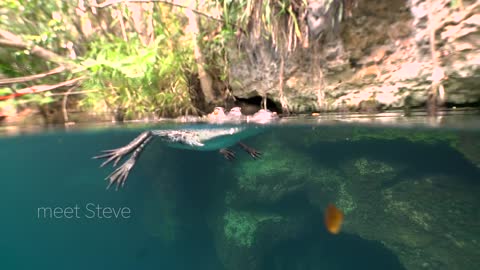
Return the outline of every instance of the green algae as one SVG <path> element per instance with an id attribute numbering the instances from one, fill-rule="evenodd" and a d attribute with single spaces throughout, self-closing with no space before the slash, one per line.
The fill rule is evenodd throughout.
<path id="1" fill-rule="evenodd" d="M 234 172 L 237 182 L 237 187 L 239 192 L 245 192 L 253 194 L 253 196 L 274 202 L 280 200 L 285 194 L 300 189 L 311 177 L 314 166 L 311 158 L 305 156 L 292 151 L 281 150 L 280 146 L 270 146 L 259 161 L 255 162 L 242 162 L 240 166 L 236 167 Z"/>
<path id="2" fill-rule="evenodd" d="M 321 183 L 327 185 L 338 183 L 342 182 L 344 179 L 339 170 L 334 169 L 326 167 L 319 167 L 315 172 L 311 180 L 314 183 Z"/>
<path id="3" fill-rule="evenodd" d="M 227 239 L 235 242 L 238 246 L 251 247 L 254 242 L 255 233 L 257 229 L 257 222 L 253 215 L 247 212 L 243 212 L 237 211 L 230 209 L 224 216 L 224 221 L 225 223 L 224 228 L 224 232 Z"/>
<path id="4" fill-rule="evenodd" d="M 337 207 L 342 210 L 344 214 L 348 214 L 355 210 L 357 206 L 351 194 L 347 191 L 345 183 L 341 183 L 340 186 L 337 199 L 335 202 L 336 207 Z"/>
<path id="5" fill-rule="evenodd" d="M 379 174 L 392 173 L 395 171 L 393 167 L 388 164 L 385 163 L 380 161 L 369 160 L 365 158 L 360 158 L 354 162 L 354 165 L 360 175 L 364 176 L 369 175 L 375 175 Z"/>
<path id="6" fill-rule="evenodd" d="M 229 209 L 224 215 L 224 232 L 226 239 L 234 242 L 237 246 L 244 247 L 251 247 L 255 242 L 255 237 L 260 224 L 266 222 L 272 222 L 277 223 L 282 221 L 283 217 L 278 215 L 270 214 L 264 214 L 252 213 L 244 211 L 238 211 L 233 209 Z"/>
<path id="7" fill-rule="evenodd" d="M 395 140 L 404 139 L 413 143 L 424 143 L 429 144 L 442 143 L 446 143 L 453 147 L 457 145 L 459 139 L 457 135 L 451 132 L 445 131 L 439 132 L 441 131 L 416 130 L 410 129 L 387 129 L 377 130 L 362 128 L 355 128 L 352 134 L 351 141 L 357 141 L 369 139 L 382 140 Z"/>
<path id="8" fill-rule="evenodd" d="M 407 201 L 394 200 L 392 190 L 388 189 L 383 191 L 383 198 L 386 203 L 386 206 L 384 210 L 387 214 L 393 214 L 397 215 L 400 214 L 404 216 L 412 222 L 427 231 L 430 230 L 430 225 L 433 220 L 432 216 L 428 213 L 421 211 L 417 209 L 410 203 Z"/>

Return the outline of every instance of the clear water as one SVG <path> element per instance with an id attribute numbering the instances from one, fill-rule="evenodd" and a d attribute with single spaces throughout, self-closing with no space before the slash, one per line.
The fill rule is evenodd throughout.
<path id="1" fill-rule="evenodd" d="M 174 149 L 156 139 L 147 147 L 130 176 L 125 187 L 118 191 L 105 189 L 107 183 L 103 180 L 112 170 L 111 166 L 99 169 L 100 162 L 90 158 L 103 150 L 123 146 L 145 129 L 171 128 L 176 125 L 135 125 L 96 129 L 57 130 L 0 138 L 0 154 L 2 187 L 0 191 L 1 230 L 0 247 L 0 269 L 210 269 L 269 269 L 478 269 L 480 262 L 480 129 L 471 126 L 407 127 L 395 125 L 367 126 L 354 123 L 348 124 L 290 121 L 289 124 L 265 128 L 263 133 L 247 138 L 242 141 L 262 152 L 264 157 L 255 161 L 237 147 L 232 147 L 238 158 L 231 163 L 215 151 L 206 152 Z M 333 203 L 346 214 L 341 234 L 332 235 L 325 229 L 323 213 L 327 203 Z M 119 211 L 116 218 L 109 210 Z M 97 205 L 105 212 L 98 212 Z"/>

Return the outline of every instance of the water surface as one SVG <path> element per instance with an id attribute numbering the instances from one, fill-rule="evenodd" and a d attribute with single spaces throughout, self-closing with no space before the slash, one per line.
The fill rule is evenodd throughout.
<path id="1" fill-rule="evenodd" d="M 77 128 L 3 137 L 0 141 L 3 186 L 0 192 L 3 236 L 0 242 L 2 269 L 209 269 L 454 269 L 476 269 L 479 264 L 480 218 L 478 193 L 480 189 L 480 129 L 475 115 L 457 118 L 445 116 L 442 124 L 433 125 L 427 121 L 400 122 L 394 119 L 387 124 L 379 125 L 385 118 L 368 118 L 368 125 L 348 118 L 313 118 L 300 121 L 290 119 L 283 125 L 269 126 L 263 133 L 247 138 L 243 142 L 264 153 L 262 159 L 254 160 L 240 149 L 233 146 L 238 158 L 230 163 L 216 151 L 203 152 L 170 148 L 157 139 L 147 147 L 130 176 L 125 187 L 119 191 L 107 190 L 105 178 L 112 170 L 111 166 L 99 169 L 100 162 L 90 158 L 103 150 L 123 146 L 145 129 L 183 128 L 187 124 L 131 124 L 126 126 Z M 328 234 L 323 223 L 323 209 L 329 203 L 334 203 L 345 212 L 344 228 L 339 235 Z"/>

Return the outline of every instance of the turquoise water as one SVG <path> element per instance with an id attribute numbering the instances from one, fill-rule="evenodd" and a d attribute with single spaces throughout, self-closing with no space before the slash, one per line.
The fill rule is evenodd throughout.
<path id="1" fill-rule="evenodd" d="M 124 188 L 106 190 L 107 183 L 104 179 L 112 170 L 111 166 L 99 168 L 101 162 L 90 158 L 102 150 L 115 148 L 126 144 L 146 128 L 155 129 L 175 128 L 179 126 L 134 126 L 99 129 L 57 130 L 36 134 L 0 138 L 0 159 L 2 163 L 0 201 L 1 218 L 0 269 L 227 269 L 476 269 L 480 263 L 480 153 L 480 129 L 377 127 L 353 124 L 303 125 L 271 126 L 244 138 L 243 142 L 262 152 L 262 158 L 256 161 L 235 145 L 230 148 L 236 152 L 236 160 L 229 162 L 216 151 L 192 151 L 173 148 L 156 139 L 147 147 L 130 175 Z M 332 203 L 345 213 L 341 234 L 332 235 L 325 229 L 323 213 L 327 203 Z"/>

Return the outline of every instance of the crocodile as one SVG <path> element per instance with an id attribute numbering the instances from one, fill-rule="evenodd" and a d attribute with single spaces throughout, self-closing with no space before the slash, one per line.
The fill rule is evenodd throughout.
<path id="1" fill-rule="evenodd" d="M 151 141 L 155 137 L 160 138 L 168 147 L 200 151 L 219 151 L 226 159 L 231 161 L 235 159 L 235 154 L 229 147 L 237 145 L 255 159 L 259 159 L 262 153 L 240 141 L 263 132 L 267 128 L 264 126 L 228 125 L 217 125 L 210 123 L 191 126 L 181 129 L 159 130 L 149 130 L 143 132 L 126 145 L 118 148 L 102 151 L 102 154 L 92 157 L 95 159 L 107 159 L 99 166 L 102 167 L 112 162 L 114 167 L 127 155 L 132 154 L 124 163 L 105 178 L 105 180 L 109 180 L 108 188 L 115 184 L 117 189 L 124 186 L 130 172 L 136 163 L 140 155 L 145 148 Z M 217 107 L 212 114 L 213 116 L 222 115 L 226 116 L 226 120 L 228 120 L 228 114 L 224 114 L 223 108 Z M 232 108 L 237 118 L 239 108 Z M 261 115 L 265 115 L 264 111 Z"/>

